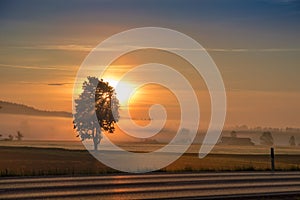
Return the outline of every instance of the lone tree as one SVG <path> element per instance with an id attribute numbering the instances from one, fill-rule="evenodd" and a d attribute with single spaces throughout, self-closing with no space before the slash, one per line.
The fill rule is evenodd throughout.
<path id="1" fill-rule="evenodd" d="M 22 135 L 20 131 L 17 131 L 17 135 L 15 136 L 19 142 L 20 141 L 21 141 L 24 136 Z"/>
<path id="2" fill-rule="evenodd" d="M 237 132 L 233 130 L 233 132 L 232 130 L 230 134 L 232 138 L 237 138 Z"/>
<path id="3" fill-rule="evenodd" d="M 11 141 L 13 141 L 14 137 L 13 135 L 9 134 L 8 136 L 8 140 Z"/>
<path id="4" fill-rule="evenodd" d="M 104 82 L 102 78 L 100 81 L 97 77 L 87 77 L 87 81 L 84 82 L 82 88 L 83 90 L 78 99 L 75 100 L 75 105 L 74 122 L 73 120 L 74 128 L 78 133 L 77 137 L 80 137 L 82 141 L 88 139 L 92 139 L 94 144 L 94 150 L 98 150 L 98 146 L 102 138 L 102 132 L 104 131 L 112 134 L 115 130 L 114 124 L 118 121 L 119 117 L 119 102 L 116 96 L 115 89 L 111 86 L 109 86 L 108 82 Z"/>
<path id="5" fill-rule="evenodd" d="M 263 132 L 260 138 L 261 144 L 263 145 L 272 146 L 274 144 L 273 139 L 271 132 L 267 131 L 269 132 Z"/>
<path id="6" fill-rule="evenodd" d="M 289 140 L 290 147 L 291 146 L 296 146 L 296 144 L 295 137 L 293 136 L 291 136 Z"/>

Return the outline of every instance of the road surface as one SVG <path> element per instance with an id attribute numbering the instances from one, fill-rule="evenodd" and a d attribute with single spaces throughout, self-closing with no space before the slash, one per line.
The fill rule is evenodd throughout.
<path id="1" fill-rule="evenodd" d="M 261 199 L 262 196 L 265 199 L 300 199 L 300 172 L 277 172 L 273 173 L 269 172 L 217 173 L 205 173 L 161 173 L 139 174 L 124 174 L 97 176 L 63 177 L 11 178 L 0 178 L 0 199 L 97 199 Z"/>

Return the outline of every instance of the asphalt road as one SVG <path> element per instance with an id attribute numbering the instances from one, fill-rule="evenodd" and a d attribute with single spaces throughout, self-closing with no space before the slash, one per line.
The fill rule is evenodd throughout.
<path id="1" fill-rule="evenodd" d="M 7 178 L 0 178 L 0 199 L 227 199 L 260 199 L 264 196 L 264 199 L 300 199 L 300 172 L 277 172 L 273 173 L 269 172 L 245 172 L 241 173 L 169 173 L 131 174 L 123 174 L 99 176 L 59 177 Z"/>

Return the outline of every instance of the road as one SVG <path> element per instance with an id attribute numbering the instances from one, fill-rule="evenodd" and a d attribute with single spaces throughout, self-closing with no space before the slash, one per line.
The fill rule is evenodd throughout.
<path id="1" fill-rule="evenodd" d="M 139 174 L 121 174 L 98 176 L 58 177 L 0 178 L 0 199 L 261 199 L 262 196 L 265 199 L 299 199 L 300 197 L 300 172 L 277 172 L 273 173 L 269 172 L 217 173 L 205 173 L 161 173 Z"/>

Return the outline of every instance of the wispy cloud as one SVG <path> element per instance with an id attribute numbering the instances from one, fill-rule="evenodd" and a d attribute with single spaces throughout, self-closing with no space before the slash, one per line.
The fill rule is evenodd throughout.
<path id="1" fill-rule="evenodd" d="M 38 50 L 47 50 L 64 51 L 74 51 L 85 52 L 89 52 L 95 48 L 97 46 L 93 45 L 74 44 L 62 44 L 60 45 L 43 45 L 25 46 L 11 46 L 7 48 L 11 48 L 21 49 Z M 111 45 L 113 46 L 100 49 L 97 49 L 97 51 L 108 51 L 106 52 L 113 51 L 118 51 L 120 50 L 120 46 L 117 46 L 113 44 Z M 127 46 L 122 44 L 122 45 L 123 48 Z"/>
<path id="2" fill-rule="evenodd" d="M 67 51 L 78 51 L 85 52 L 89 52 L 96 46 L 87 45 L 69 44 L 64 44 L 60 45 L 41 45 L 23 46 L 11 46 L 7 48 L 21 49 L 38 50 L 50 50 Z"/>
<path id="3" fill-rule="evenodd" d="M 51 83 L 47 82 L 43 82 L 29 81 L 18 81 L 19 84 L 23 84 L 36 85 L 41 85 L 56 86 L 62 86 L 69 85 L 73 85 L 73 83 L 71 82 L 49 82 Z"/>
<path id="4" fill-rule="evenodd" d="M 66 45 L 53 45 L 37 46 L 32 48 L 35 48 L 47 50 L 56 50 L 71 51 L 75 51 L 90 52 L 94 47 L 95 46 L 86 45 L 70 44 Z"/>
<path id="5" fill-rule="evenodd" d="M 212 49 L 209 48 L 205 50 L 212 52 L 296 52 L 300 51 L 300 48 L 271 48 L 255 49 L 246 49 L 240 48 L 234 49 L 212 48 L 214 49 Z"/>
<path id="6" fill-rule="evenodd" d="M 56 68 L 50 67 L 44 67 L 34 66 L 18 65 L 1 64 L 0 64 L 0 67 L 11 68 L 26 69 L 31 69 L 46 70 L 52 70 Z"/>
<path id="7" fill-rule="evenodd" d="M 49 83 L 46 85 L 51 86 L 63 86 L 68 85 L 73 83 Z"/>
<path id="8" fill-rule="evenodd" d="M 185 51 L 198 51 L 205 50 L 211 52 L 296 52 L 300 51 L 300 48 L 255 48 L 251 49 L 247 48 L 205 48 L 201 49 L 193 48 L 195 49 L 183 48 L 168 47 L 164 49 L 166 50 Z M 30 49 L 41 50 L 48 50 L 69 51 L 74 51 L 89 52 L 93 50 L 96 46 L 91 45 L 75 44 L 65 44 L 61 45 L 45 45 L 29 46 L 25 46 L 11 47 L 14 48 Z M 112 44 L 112 46 L 108 48 L 102 49 L 95 49 L 98 51 L 102 51 L 106 52 L 113 51 L 120 51 L 121 48 L 140 48 L 144 48 L 145 47 L 133 46 L 126 46 L 126 44 L 120 44 L 119 46 L 116 44 Z"/>
<path id="9" fill-rule="evenodd" d="M 65 67 L 57 67 L 41 66 L 36 66 L 22 65 L 18 65 L 2 64 L 0 62 L 0 68 L 11 68 L 24 69 L 41 70 L 57 70 L 66 71 L 70 71 L 72 70 Z"/>

